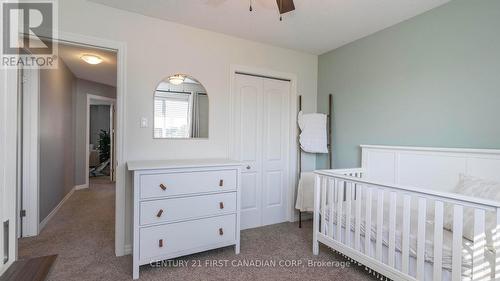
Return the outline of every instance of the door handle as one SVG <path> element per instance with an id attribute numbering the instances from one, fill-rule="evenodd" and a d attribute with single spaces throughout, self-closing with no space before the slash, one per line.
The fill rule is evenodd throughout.
<path id="1" fill-rule="evenodd" d="M 224 233 L 223 232 L 223 228 L 219 228 L 219 234 L 221 237 Z"/>
<path id="2" fill-rule="evenodd" d="M 246 169 L 249 170 L 251 169 L 251 166 L 249 165 L 247 165 Z"/>
<path id="3" fill-rule="evenodd" d="M 158 246 L 161 248 L 163 247 L 164 243 L 163 244 L 163 239 L 160 239 L 159 242 Z"/>
<path id="4" fill-rule="evenodd" d="M 159 185 L 160 188 L 164 191 L 165 191 L 167 187 L 166 188 L 166 184 L 165 186 L 163 183 Z"/>
<path id="5" fill-rule="evenodd" d="M 163 213 L 163 209 L 160 209 L 157 214 L 157 217 L 160 218 L 161 217 Z"/>
<path id="6" fill-rule="evenodd" d="M 219 205 L 220 209 L 224 209 L 224 205 L 223 202 L 220 202 Z"/>

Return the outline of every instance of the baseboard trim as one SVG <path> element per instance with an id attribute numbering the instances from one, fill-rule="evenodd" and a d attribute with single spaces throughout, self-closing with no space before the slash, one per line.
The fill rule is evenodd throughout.
<path id="1" fill-rule="evenodd" d="M 130 244 L 128 244 L 124 246 L 124 255 L 128 255 L 132 254 L 132 245 Z"/>
<path id="2" fill-rule="evenodd" d="M 39 225 L 39 234 L 47 224 L 55 215 L 65 202 L 69 199 L 76 189 L 76 187 L 74 187 L 59 203 L 49 214 L 46 218 L 45 217 Z"/>
<path id="3" fill-rule="evenodd" d="M 81 184 L 83 185 L 79 185 L 75 186 L 74 190 L 75 189 L 76 190 L 85 189 L 89 188 L 88 184 Z"/>

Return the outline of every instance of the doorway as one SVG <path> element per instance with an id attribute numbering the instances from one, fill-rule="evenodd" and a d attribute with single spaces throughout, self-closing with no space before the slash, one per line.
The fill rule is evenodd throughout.
<path id="1" fill-rule="evenodd" d="M 89 182 L 88 159 L 89 138 L 88 133 L 88 92 L 94 92 L 94 98 L 107 106 L 107 126 L 105 131 L 108 142 L 107 166 L 99 172 L 107 171 L 109 178 L 108 183 L 98 183 L 107 186 L 109 192 L 115 193 L 114 180 L 116 161 L 115 129 L 117 125 L 116 111 L 118 70 L 116 50 L 99 48 L 68 42 L 59 42 L 58 69 L 24 70 L 19 75 L 21 99 L 18 110 L 22 121 L 19 125 L 21 136 L 19 161 L 20 165 L 19 196 L 18 212 L 20 216 L 19 224 L 20 228 L 19 237 L 23 238 L 41 235 L 43 231 L 58 215 L 70 199 L 81 189 L 92 187 Z M 98 64 L 87 62 L 83 57 L 91 55 L 101 60 Z M 19 240 L 19 253 L 22 257 L 24 243 Z M 111 211 L 108 215 L 114 222 L 115 212 Z"/>
<path id="2" fill-rule="evenodd" d="M 258 75 L 235 74 L 233 88 L 234 136 L 236 157 L 245 164 L 242 173 L 241 218 L 241 228 L 246 229 L 283 222 L 287 220 L 290 188 L 293 184 L 290 175 L 290 156 L 291 116 L 290 112 L 291 94 L 291 81 L 284 79 L 275 79 Z"/>
<path id="3" fill-rule="evenodd" d="M 21 173 L 18 163 L 22 162 L 16 151 L 22 149 L 18 142 L 19 133 L 24 129 L 15 122 L 10 122 L 18 116 L 18 100 L 21 95 L 2 95 L 2 113 L 0 118 L 5 125 L 0 128 L 2 135 L 7 137 L 0 139 L 0 154 L 3 159 L 0 164 L 4 172 L 0 173 L 0 177 L 4 185 L 0 188 L 3 210 L 1 214 L 3 219 L 3 231 L 0 231 L 0 238 L 3 242 L 0 248 L 3 252 L 4 262 L 0 267 L 0 271 L 4 271 L 18 259 L 18 245 L 17 232 L 20 212 L 17 197 L 18 191 L 22 186 L 16 175 Z M 80 46 L 86 46 L 92 48 L 110 50 L 116 52 L 117 59 L 116 116 L 116 160 L 119 171 L 116 175 L 116 195 L 114 199 L 116 204 L 115 213 L 114 241 L 115 245 L 113 251 L 116 256 L 122 256 L 131 251 L 125 244 L 126 230 L 126 214 L 125 210 L 126 200 L 125 183 L 126 179 L 124 151 L 126 151 L 126 143 L 124 139 L 124 124 L 127 72 L 126 64 L 127 52 L 127 43 L 108 39 L 60 31 L 54 42 L 70 44 Z M 16 71 L 0 69 L 0 76 L 6 93 L 17 93 L 18 82 L 21 78 Z M 31 218 L 38 227 L 39 220 Z"/>
<path id="4" fill-rule="evenodd" d="M 112 98 L 91 94 L 87 94 L 87 108 L 86 145 L 87 151 L 86 155 L 87 183 L 94 178 L 107 178 L 110 182 L 115 182 L 115 170 L 116 170 L 114 158 L 115 140 L 115 108 L 116 100 Z"/>

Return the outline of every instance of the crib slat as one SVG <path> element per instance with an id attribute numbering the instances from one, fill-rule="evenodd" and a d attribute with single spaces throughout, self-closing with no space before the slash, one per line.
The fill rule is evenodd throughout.
<path id="1" fill-rule="evenodd" d="M 433 276 L 433 280 L 438 281 L 442 279 L 442 252 L 443 230 L 443 202 L 439 201 L 435 201 L 435 207 L 434 230 L 434 253 Z"/>
<path id="2" fill-rule="evenodd" d="M 474 232 L 473 261 L 472 272 L 473 280 L 489 280 L 489 277 L 491 273 L 485 263 L 485 247 L 486 243 L 485 228 L 485 211 L 480 209 L 475 209 L 474 214 Z M 483 278 L 488 277 L 487 279 Z"/>
<path id="3" fill-rule="evenodd" d="M 495 264 L 494 268 L 495 272 L 495 280 L 500 280 L 500 208 L 496 208 L 496 215 L 495 230 L 493 236 L 493 240 L 495 252 Z"/>
<path id="4" fill-rule="evenodd" d="M 366 194 L 365 225 L 365 253 L 367 256 L 371 256 L 371 223 L 372 203 L 372 189 L 370 188 L 366 188 Z"/>
<path id="5" fill-rule="evenodd" d="M 315 176 L 314 193 L 314 202 L 313 223 L 313 254 L 318 256 L 319 252 L 318 234 L 320 219 L 319 221 L 320 215 L 320 208 L 319 204 L 320 198 L 320 187 L 322 179 L 323 178 L 318 175 Z"/>
<path id="6" fill-rule="evenodd" d="M 380 261 L 382 261 L 382 249 L 383 229 L 383 215 L 384 209 L 383 211 L 384 205 L 384 190 L 379 188 L 378 192 L 377 205 L 377 220 L 376 251 L 376 258 Z"/>
<path id="7" fill-rule="evenodd" d="M 462 270 L 461 272 L 462 264 L 462 244 L 463 222 L 463 207 L 460 205 L 454 205 L 453 224 L 453 231 L 452 254 L 452 280 L 457 281 L 461 280 Z"/>
<path id="8" fill-rule="evenodd" d="M 389 222 L 389 239 L 388 260 L 389 266 L 394 267 L 395 265 L 395 243 L 396 221 L 396 196 L 397 196 L 396 192 L 391 192 L 390 195 L 390 201 Z"/>
<path id="9" fill-rule="evenodd" d="M 326 190 L 327 178 L 323 178 L 321 184 L 321 208 L 320 227 L 320 231 L 321 233 L 326 235 L 325 223 L 326 207 Z"/>
<path id="10" fill-rule="evenodd" d="M 351 246 L 351 211 L 352 187 L 352 183 L 348 182 L 346 182 L 346 193 L 345 210 L 346 214 L 345 215 L 346 219 L 345 225 L 346 223 L 345 230 L 345 243 L 347 246 Z"/>
<path id="11" fill-rule="evenodd" d="M 335 191 L 336 193 L 335 186 L 335 180 L 331 179 L 328 183 L 329 201 L 329 210 L 328 223 L 329 235 L 333 240 L 334 238 L 334 222 L 333 224 L 334 218 L 334 209 L 336 205 L 335 202 Z"/>
<path id="12" fill-rule="evenodd" d="M 406 194 L 404 195 L 403 216 L 403 224 L 402 247 L 402 272 L 406 274 L 410 273 L 409 272 L 409 247 L 410 227 L 410 222 L 411 216 L 410 218 L 411 212 L 410 213 L 411 203 L 411 196 Z"/>
<path id="13" fill-rule="evenodd" d="M 344 195 L 344 182 L 342 181 L 337 180 L 335 186 L 336 184 L 337 194 L 337 216 L 336 233 L 336 237 L 335 239 L 340 242 L 342 242 L 341 229 L 342 231 L 342 210 Z"/>
<path id="14" fill-rule="evenodd" d="M 362 218 L 361 217 L 361 203 L 362 199 L 361 192 L 362 190 L 359 185 L 357 185 L 356 190 L 355 212 L 355 249 L 359 251 L 360 249 L 360 238 L 361 222 Z"/>
<path id="15" fill-rule="evenodd" d="M 420 197 L 418 201 L 418 221 L 417 245 L 417 256 L 416 279 L 419 280 L 424 280 L 425 253 L 425 234 L 426 212 L 426 198 Z"/>

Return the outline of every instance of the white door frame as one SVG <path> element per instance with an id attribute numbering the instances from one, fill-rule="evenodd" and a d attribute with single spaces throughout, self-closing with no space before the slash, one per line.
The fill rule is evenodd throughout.
<path id="1" fill-rule="evenodd" d="M 40 74 L 39 69 L 23 69 L 23 90 L 23 141 L 22 145 L 23 149 L 22 160 L 22 194 L 21 198 L 23 208 L 26 212 L 26 216 L 22 220 L 22 237 L 38 236 L 40 230 L 39 205 L 39 154 L 40 150 L 39 133 L 39 108 Z M 22 207 L 18 206 L 18 212 Z"/>
<path id="2" fill-rule="evenodd" d="M 0 230 L 0 276 L 4 273 L 17 258 L 17 225 L 18 221 L 17 202 L 17 195 L 18 191 L 16 170 L 17 172 L 17 153 L 16 149 L 18 141 L 17 139 L 18 125 L 17 119 L 18 117 L 17 106 L 18 102 L 17 97 L 18 77 L 18 73 L 17 69 L 8 69 L 0 68 L 0 147 L 0 224 L 9 223 L 8 237 L 4 237 L 4 232 Z M 4 238 L 9 242 L 4 246 Z M 6 260 L 4 260 L 4 254 L 8 255 Z"/>
<path id="3" fill-rule="evenodd" d="M 115 252 L 116 256 L 122 256 L 126 254 L 125 243 L 125 213 L 126 195 L 125 191 L 126 175 L 126 169 L 125 154 L 126 148 L 124 119 L 125 121 L 126 97 L 126 43 L 94 37 L 65 32 L 59 32 L 58 38 L 54 38 L 54 41 L 66 44 L 80 46 L 86 46 L 92 48 L 111 50 L 116 51 L 117 61 L 116 109 L 116 122 L 115 127 L 116 145 L 115 149 L 116 177 L 116 188 L 115 229 Z M 7 82 L 5 87 L 12 91 L 12 87 L 17 87 L 17 78 L 12 77 L 11 72 L 5 71 L 6 77 L 3 79 Z M 14 154 L 5 156 L 7 163 L 16 163 L 15 152 Z M 11 119 L 12 113 L 5 112 L 3 119 Z M 15 251 L 10 251 L 15 253 L 17 258 L 18 241 L 15 238 Z M 17 222 L 11 221 L 10 228 L 17 229 Z M 27 206 L 36 206 L 38 210 L 38 198 L 35 204 Z M 10 185 L 15 189 L 16 185 Z M 13 190 L 14 194 L 16 194 L 17 190 Z M 88 172 L 87 174 L 87 182 L 88 180 Z"/>
<path id="4" fill-rule="evenodd" d="M 89 188 L 89 162 L 90 150 L 89 145 L 90 145 L 89 141 L 90 135 L 90 106 L 94 104 L 94 105 L 99 104 L 105 104 L 110 105 L 110 136 L 111 138 L 112 130 L 116 129 L 114 127 L 112 115 L 113 105 L 114 107 L 116 103 L 116 99 L 101 96 L 88 93 L 86 95 L 86 135 L 85 133 L 86 141 L 85 139 L 86 147 L 86 168 L 85 166 L 86 174 L 86 179 L 85 186 L 78 188 L 80 189 L 85 188 Z M 113 161 L 114 156 L 112 154 L 113 144 L 112 139 L 110 139 L 110 143 L 111 147 L 110 151 L 110 155 L 112 155 L 111 159 L 110 163 L 111 169 L 115 170 Z M 99 101 L 97 103 L 92 101 Z M 110 179 L 112 176 L 110 173 Z"/>
<path id="5" fill-rule="evenodd" d="M 296 187 L 297 159 L 297 137 L 296 139 L 297 131 L 297 75 L 292 73 L 282 72 L 262 68 L 240 65 L 230 65 L 230 115 L 228 127 L 230 132 L 228 150 L 228 154 L 231 158 L 238 159 L 237 156 L 236 146 L 234 144 L 234 136 L 236 127 L 233 121 L 234 120 L 235 108 L 234 87 L 235 83 L 236 73 L 242 73 L 267 77 L 290 80 L 291 87 L 290 88 L 290 122 L 289 126 L 290 138 L 288 148 L 289 156 L 288 161 L 290 162 L 288 166 L 288 181 L 289 185 L 287 189 L 287 208 L 286 217 L 287 221 L 291 222 L 295 221 L 295 212 L 294 203 Z"/>

